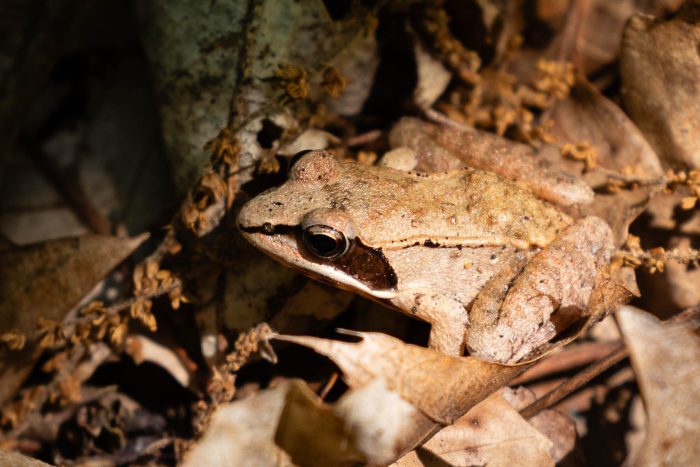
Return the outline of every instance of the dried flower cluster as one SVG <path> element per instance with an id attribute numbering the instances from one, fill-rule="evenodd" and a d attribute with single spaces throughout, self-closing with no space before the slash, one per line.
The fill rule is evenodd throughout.
<path id="1" fill-rule="evenodd" d="M 627 250 L 621 250 L 616 256 L 613 263 L 613 267 L 628 266 L 636 268 L 643 266 L 652 273 L 659 272 L 663 272 L 665 263 L 669 261 L 674 261 L 685 264 L 692 264 L 696 266 L 700 266 L 700 250 L 689 248 L 680 249 L 676 248 L 668 250 L 662 247 L 655 247 L 648 250 L 641 249 L 640 237 L 629 234 L 625 246 Z"/>
<path id="2" fill-rule="evenodd" d="M 693 209 L 697 204 L 698 200 L 700 197 L 700 170 L 678 171 L 669 170 L 666 174 L 667 186 L 669 192 L 680 189 L 682 187 L 686 187 L 690 194 L 682 199 L 680 205 L 682 209 L 687 210 Z"/>
<path id="3" fill-rule="evenodd" d="M 299 66 L 291 64 L 287 64 L 285 65 L 280 65 L 278 69 L 275 72 L 275 77 L 280 80 L 281 84 L 291 98 L 297 100 L 309 97 L 310 91 L 310 86 L 308 80 L 308 72 L 303 68 Z"/>
<path id="4" fill-rule="evenodd" d="M 476 52 L 466 49 L 459 40 L 454 37 L 449 27 L 449 23 L 450 19 L 444 9 L 439 7 L 427 8 L 424 17 L 422 26 L 424 30 L 430 37 L 429 43 L 431 43 L 435 51 L 445 64 L 450 67 L 461 80 L 468 84 L 475 85 L 481 81 L 478 72 L 481 66 L 481 60 L 479 56 Z"/>
<path id="5" fill-rule="evenodd" d="M 62 405 L 82 400 L 81 387 L 84 379 L 80 374 L 79 366 L 94 344 L 107 339 L 113 346 L 120 347 L 124 342 L 131 319 L 137 319 L 152 332 L 157 328 L 156 320 L 151 311 L 153 298 L 167 293 L 172 307 L 177 309 L 184 300 L 181 281 L 170 272 L 159 268 L 158 262 L 152 257 L 135 267 L 132 275 L 134 297 L 109 306 L 98 300 L 93 301 L 81 309 L 76 317 L 61 323 L 39 317 L 34 335 L 29 336 L 16 332 L 5 333 L 1 340 L 9 349 L 20 350 L 30 338 L 42 349 L 52 349 L 55 353 L 40 367 L 44 373 L 53 373 L 48 383 L 22 390 L 18 398 L 3 408 L 2 424 L 7 427 L 18 427 L 31 414 L 39 410 L 47 403 Z M 176 250 L 173 245 L 169 245 L 167 251 Z"/>
<path id="6" fill-rule="evenodd" d="M 326 93 L 332 97 L 337 97 L 342 94 L 347 86 L 347 80 L 336 67 L 326 67 L 322 73 L 322 78 L 321 87 Z"/>
<path id="7" fill-rule="evenodd" d="M 210 166 L 204 170 L 202 175 L 194 188 L 189 194 L 181 209 L 180 217 L 185 227 L 201 236 L 207 233 L 217 226 L 219 222 L 233 203 L 237 186 L 237 173 L 240 151 L 240 143 L 237 137 L 234 137 L 228 128 L 223 128 L 218 135 L 205 144 L 205 149 L 211 152 Z"/>
<path id="8" fill-rule="evenodd" d="M 20 350 L 25 347 L 26 342 L 26 338 L 25 334 L 16 330 L 12 330 L 14 331 L 9 331 L 0 335 L 0 343 L 4 347 L 10 350 Z"/>
<path id="9" fill-rule="evenodd" d="M 575 144 L 565 143 L 560 150 L 562 156 L 575 160 L 584 162 L 586 171 L 593 169 L 596 165 L 596 162 L 598 155 L 596 148 L 588 141 L 585 140 Z"/>
<path id="10" fill-rule="evenodd" d="M 275 360 L 274 352 L 269 344 L 269 339 L 272 335 L 272 331 L 267 323 L 262 323 L 239 335 L 234 345 L 234 350 L 225 357 L 225 362 L 217 368 L 214 368 L 214 373 L 207 387 L 207 391 L 212 402 L 208 404 L 204 401 L 199 402 L 197 408 L 199 412 L 197 426 L 197 431 L 201 433 L 207 426 L 211 415 L 218 405 L 233 400 L 236 390 L 235 386 L 236 374 L 244 364 L 248 362 L 253 355 L 260 353 L 268 360 Z"/>
<path id="11" fill-rule="evenodd" d="M 240 153 L 240 143 L 237 137 L 236 138 L 228 128 L 225 128 L 220 130 L 219 134 L 205 144 L 204 149 L 211 152 L 211 156 L 210 160 L 213 165 L 220 164 L 227 164 L 233 167 L 237 167 Z"/>
<path id="12" fill-rule="evenodd" d="M 524 142 L 531 143 L 538 141 L 553 142 L 554 138 L 547 131 L 546 121 L 536 125 L 534 112 L 546 109 L 556 101 L 566 97 L 574 83 L 573 65 L 568 63 L 539 60 L 537 74 L 532 85 L 519 84 L 516 76 L 500 68 L 488 68 L 479 73 L 471 88 L 458 88 L 451 93 L 448 101 L 438 105 L 451 119 L 491 131 L 502 136 L 512 130 L 514 137 Z"/>

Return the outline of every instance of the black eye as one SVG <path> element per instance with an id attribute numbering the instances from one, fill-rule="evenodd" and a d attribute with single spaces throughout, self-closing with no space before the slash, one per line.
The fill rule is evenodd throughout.
<path id="1" fill-rule="evenodd" d="M 343 255 L 349 250 L 350 243 L 343 233 L 331 227 L 322 225 L 312 225 L 304 230 L 303 235 L 303 240 L 306 247 L 315 255 L 321 258 L 328 259 L 336 258 Z"/>

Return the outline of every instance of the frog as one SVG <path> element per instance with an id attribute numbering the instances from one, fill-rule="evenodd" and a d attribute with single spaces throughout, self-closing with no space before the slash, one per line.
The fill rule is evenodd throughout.
<path id="1" fill-rule="evenodd" d="M 350 159 L 342 160 L 327 150 L 311 150 L 298 155 L 284 183 L 259 194 L 243 205 L 236 218 L 240 233 L 255 247 L 281 263 L 322 282 L 351 291 L 431 324 L 427 346 L 448 355 L 461 356 L 465 353 L 482 360 L 504 364 L 517 364 L 564 329 L 578 313 L 585 310 L 598 278 L 609 265 L 614 248 L 611 230 L 605 221 L 592 215 L 577 219 L 556 203 L 542 197 L 521 183 L 490 170 L 465 166 L 434 173 L 396 168 L 389 165 L 366 165 Z"/>

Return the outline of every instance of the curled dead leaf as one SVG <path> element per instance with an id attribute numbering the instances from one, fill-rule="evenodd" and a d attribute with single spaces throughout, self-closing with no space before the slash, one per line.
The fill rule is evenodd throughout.
<path id="1" fill-rule="evenodd" d="M 700 410 L 700 339 L 695 333 L 698 323 L 662 323 L 652 315 L 636 308 L 626 306 L 618 311 L 617 318 L 630 353 L 630 357 L 644 401 L 648 421 L 645 441 L 630 453 L 626 462 L 628 466 L 673 465 L 694 465 L 700 457 L 700 426 L 697 422 Z"/>
<path id="2" fill-rule="evenodd" d="M 122 238 L 93 235 L 49 241 L 0 252 L 0 332 L 20 332 L 27 336 L 34 335 L 40 319 L 59 324 L 64 317 L 104 276 L 133 252 L 149 235 L 130 238 Z M 4 401 L 14 393 L 31 369 L 41 349 L 34 345 L 28 345 L 20 351 L 0 353 L 0 378 L 4 382 L 0 387 L 0 402 Z M 56 343 L 62 332 L 54 326 L 43 334 L 47 345 Z"/>
<path id="3" fill-rule="evenodd" d="M 549 439 L 519 415 L 515 408 L 504 399 L 502 392 L 497 392 L 476 406 L 450 426 L 443 429 L 419 448 L 402 457 L 392 466 L 401 467 L 416 467 L 444 465 L 469 465 L 508 466 L 516 465 L 539 466 L 554 466 L 554 460 L 550 454 L 552 443 Z"/>
<path id="4" fill-rule="evenodd" d="M 273 339 L 288 341 L 309 347 L 333 360 L 342 370 L 351 388 L 359 388 L 378 378 L 384 378 L 388 389 L 396 391 L 438 424 L 448 425 L 494 391 L 522 372 L 526 367 L 508 367 L 493 363 L 484 362 L 471 357 L 462 358 L 449 356 L 433 350 L 405 343 L 382 333 L 359 333 L 343 331 L 362 338 L 361 342 L 353 343 L 303 336 L 276 335 Z"/>
<path id="5" fill-rule="evenodd" d="M 693 1 L 688 1 L 675 17 L 667 21 L 641 14 L 635 14 L 629 19 L 625 28 L 620 59 L 620 66 L 622 78 L 622 95 L 628 112 L 665 163 L 669 165 L 680 164 L 685 167 L 700 168 L 700 110 L 697 105 L 700 94 L 697 85 L 697 70 L 700 64 L 697 45 L 700 40 L 700 5 Z"/>

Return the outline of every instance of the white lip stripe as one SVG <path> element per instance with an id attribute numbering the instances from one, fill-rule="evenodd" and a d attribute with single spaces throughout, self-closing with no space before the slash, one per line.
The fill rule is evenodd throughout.
<path id="1" fill-rule="evenodd" d="M 243 236 L 247 238 L 250 242 L 262 251 L 276 260 L 288 266 L 303 272 L 307 271 L 313 274 L 330 280 L 371 297 L 379 299 L 394 299 L 399 293 L 395 290 L 373 290 L 360 281 L 328 265 L 314 263 L 305 259 L 299 255 L 295 248 L 288 246 L 284 249 L 291 253 L 288 258 L 279 254 L 279 250 L 265 235 L 254 233 L 242 232 Z"/>
<path id="2" fill-rule="evenodd" d="M 364 284 L 356 279 L 341 272 L 328 265 L 317 264 L 309 262 L 305 262 L 304 266 L 298 265 L 297 267 L 311 272 L 327 278 L 338 283 L 346 285 L 354 289 L 376 298 L 383 299 L 391 299 L 397 297 L 397 292 L 394 290 L 373 290 L 369 288 Z"/>

